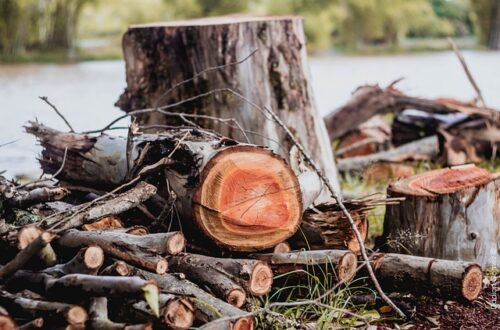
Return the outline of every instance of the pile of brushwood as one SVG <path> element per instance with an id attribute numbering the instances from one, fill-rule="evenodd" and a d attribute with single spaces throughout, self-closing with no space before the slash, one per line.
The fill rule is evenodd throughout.
<path id="1" fill-rule="evenodd" d="M 311 194 L 310 176 L 295 176 L 284 161 L 268 149 L 248 144 L 243 145 L 196 128 L 179 128 L 157 134 L 135 133 L 127 138 L 56 131 L 33 121 L 25 129 L 36 136 L 43 148 L 40 160 L 43 170 L 54 175 L 23 184 L 0 178 L 1 217 L 0 230 L 2 249 L 0 275 L 1 329 L 28 328 L 72 328 L 108 329 L 155 328 L 188 329 L 194 325 L 209 329 L 249 329 L 279 324 L 284 327 L 305 328 L 306 323 L 272 311 L 281 303 L 257 299 L 269 293 L 273 285 L 280 287 L 299 285 L 302 276 L 313 269 L 326 270 L 336 287 L 344 286 L 357 277 L 366 277 L 365 263 L 356 256 L 361 246 L 338 204 L 322 204 L 307 208 L 318 192 Z M 384 290 L 436 294 L 464 301 L 473 301 L 480 295 L 483 276 L 482 268 L 475 263 L 379 252 L 370 257 L 370 267 Z M 344 202 L 364 239 L 366 235 L 366 211 L 380 203 L 393 204 L 399 200 L 362 199 Z M 341 308 L 334 308 L 343 318 L 365 323 L 370 320 Z M 302 301 L 297 297 L 302 304 L 322 304 L 322 300 Z M 291 250 L 307 246 L 313 250 Z"/>

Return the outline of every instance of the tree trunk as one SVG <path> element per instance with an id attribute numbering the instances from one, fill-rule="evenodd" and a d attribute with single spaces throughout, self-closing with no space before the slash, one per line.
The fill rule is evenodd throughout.
<path id="1" fill-rule="evenodd" d="M 123 49 L 126 66 L 127 87 L 117 103 L 119 107 L 128 112 L 139 109 L 156 107 L 176 103 L 216 89 L 230 89 L 242 95 L 249 103 L 233 93 L 221 91 L 168 110 L 171 111 L 206 116 L 200 120 L 191 119 L 205 128 L 212 129 L 235 140 L 270 147 L 287 160 L 292 143 L 279 126 L 250 103 L 273 109 L 301 142 L 326 174 L 339 193 L 340 191 L 333 156 L 324 124 L 316 108 L 311 88 L 303 23 L 301 17 L 265 17 L 227 16 L 177 22 L 131 26 L 123 38 Z M 156 131 L 159 125 L 180 123 L 167 114 L 151 113 L 135 115 L 144 131 L 149 125 Z M 224 67 L 207 71 L 185 84 L 177 85 L 204 70 L 220 66 Z M 230 65 L 250 55 L 254 51 L 253 55 L 238 64 Z M 224 119 L 214 121 L 210 116 Z"/>
<path id="2" fill-rule="evenodd" d="M 427 172 L 392 183 L 387 190 L 390 197 L 405 197 L 406 199 L 399 204 L 387 206 L 381 243 L 389 252 L 398 252 L 443 259 L 471 261 L 484 266 L 500 267 L 499 245 L 500 237 L 500 177 L 482 169 L 470 165 Z"/>
<path id="3" fill-rule="evenodd" d="M 500 50 L 500 1 L 492 1 L 491 19 L 490 24 L 490 28 L 488 42 L 488 47 L 493 50 Z"/>
<path id="4" fill-rule="evenodd" d="M 381 285 L 388 290 L 403 292 L 405 291 L 420 294 L 424 292 L 431 295 L 443 295 L 454 298 L 464 299 L 470 301 L 477 299 L 481 291 L 482 287 L 483 274 L 480 266 L 476 264 L 467 262 L 435 259 L 401 254 L 379 253 L 374 255 L 372 266 Z"/>
<path id="5" fill-rule="evenodd" d="M 66 149 L 66 164 L 58 177 L 64 180 L 90 186 L 103 186 L 113 188 L 133 178 L 145 177 L 149 174 L 156 174 L 159 194 L 168 197 L 173 193 L 178 211 L 185 221 L 194 221 L 198 229 L 220 246 L 237 251 L 254 251 L 272 247 L 290 237 L 298 228 L 303 210 L 309 206 L 321 192 L 322 186 L 315 172 L 306 171 L 297 177 L 289 165 L 280 157 L 268 149 L 252 145 L 234 145 L 234 141 L 219 137 L 211 133 L 194 129 L 173 130 L 159 135 L 137 135 L 132 142 L 132 148 L 127 148 L 128 140 L 104 135 L 93 137 L 88 135 L 59 132 L 33 122 L 27 129 L 39 139 L 43 147 L 41 163 L 45 172 L 54 172 L 61 167 Z M 109 163 L 117 164 L 110 168 Z"/>

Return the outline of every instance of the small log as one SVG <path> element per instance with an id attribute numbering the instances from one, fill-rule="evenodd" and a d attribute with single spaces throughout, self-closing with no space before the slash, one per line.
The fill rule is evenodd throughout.
<path id="1" fill-rule="evenodd" d="M 78 227 L 104 217 L 120 214 L 136 207 L 147 200 L 155 194 L 157 189 L 152 185 L 142 182 L 135 187 L 121 194 L 103 201 L 95 202 L 91 202 L 77 206 L 61 214 L 44 220 L 45 227 L 52 227 L 56 225 L 57 230 L 60 231 Z"/>
<path id="2" fill-rule="evenodd" d="M 356 253 L 360 250 L 359 244 L 347 219 L 337 204 L 321 204 L 309 209 L 304 213 L 300 230 L 289 240 L 293 247 L 309 249 L 348 249 Z M 364 241 L 368 234 L 368 228 L 367 211 L 371 208 L 363 205 L 358 205 L 348 202 L 344 202 L 357 226 Z"/>
<path id="3" fill-rule="evenodd" d="M 102 330 L 100 329 L 109 330 L 152 330 L 152 326 L 149 323 L 133 325 L 128 325 L 124 323 L 119 323 L 111 321 L 108 316 L 108 303 L 106 297 L 98 297 L 96 298 L 92 298 L 89 305 L 89 319 L 86 325 L 89 328 L 95 330 Z"/>
<path id="4" fill-rule="evenodd" d="M 233 281 L 229 275 L 208 257 L 200 255 L 186 254 L 169 259 L 169 267 L 172 272 L 183 273 L 191 281 L 197 284 L 201 287 L 207 288 L 211 292 L 217 297 L 238 308 L 244 304 L 246 299 L 246 293 L 244 289 Z"/>
<path id="5" fill-rule="evenodd" d="M 100 272 L 100 275 L 105 276 L 129 276 L 131 271 L 129 267 L 125 262 L 121 261 L 115 261 L 115 262 L 104 269 Z"/>
<path id="6" fill-rule="evenodd" d="M 371 263 L 374 270 L 380 283 L 385 289 L 395 291 L 404 291 L 418 293 L 425 292 L 431 295 L 443 295 L 468 301 L 472 301 L 478 298 L 482 288 L 483 273 L 480 266 L 476 264 L 467 262 L 436 259 L 401 254 L 379 253 L 374 255 Z"/>
<path id="7" fill-rule="evenodd" d="M 104 253 L 102 249 L 98 246 L 90 246 L 81 249 L 75 257 L 66 263 L 57 265 L 43 270 L 44 273 L 52 275 L 58 277 L 70 274 L 74 274 L 78 273 L 81 274 L 96 275 L 99 269 L 102 265 L 104 261 Z"/>
<path id="8" fill-rule="evenodd" d="M 266 294 L 271 290 L 272 282 L 272 271 L 268 265 L 261 261 L 249 259 L 217 258 L 193 254 L 181 254 L 181 255 L 170 258 L 170 264 L 177 269 L 186 269 L 186 264 L 193 264 L 206 269 L 210 269 L 218 271 L 233 279 L 236 283 L 241 285 L 250 294 L 258 297 Z"/>
<path id="9" fill-rule="evenodd" d="M 189 299 L 170 294 L 160 294 L 159 298 L 160 302 L 160 316 L 161 322 L 171 329 L 180 329 L 178 330 L 188 329 L 192 326 L 195 319 L 195 308 Z M 155 316 L 145 302 L 136 302 L 133 306 L 134 309 L 150 318 Z"/>
<path id="10" fill-rule="evenodd" d="M 271 150 L 253 145 L 238 145 L 233 141 L 217 136 L 210 132 L 193 129 L 183 129 L 171 130 L 160 135 L 138 135 L 131 140 L 132 147 L 127 149 L 127 139 L 103 135 L 95 137 L 89 135 L 59 132 L 36 123 L 31 123 L 27 130 L 38 138 L 44 148 L 41 161 L 42 167 L 49 174 L 60 168 L 63 160 L 64 150 L 71 150 L 67 155 L 67 164 L 59 174 L 60 178 L 67 181 L 75 181 L 91 186 L 115 187 L 127 181 L 131 177 L 142 177 L 155 172 L 166 177 L 158 183 L 160 195 L 167 196 L 172 192 L 176 195 L 175 205 L 183 221 L 194 222 L 196 226 L 182 226 L 189 229 L 195 227 L 211 240 L 222 247 L 237 251 L 255 251 L 272 247 L 290 237 L 298 228 L 303 208 L 309 206 L 320 194 L 323 188 L 315 172 L 307 171 L 297 176 L 289 165 Z M 89 221 L 88 215 L 82 213 L 58 227 L 68 229 Z M 127 150 L 136 156 L 146 151 L 151 163 L 144 163 L 139 155 L 127 161 Z M 118 164 L 112 168 L 108 166 L 110 162 Z M 164 186 L 165 179 L 169 182 L 168 188 Z"/>
<path id="11" fill-rule="evenodd" d="M 87 312 L 81 306 L 58 302 L 36 300 L 14 295 L 6 291 L 0 290 L 0 303 L 15 312 L 28 317 L 42 317 L 48 320 L 52 323 L 62 323 L 71 325 L 84 323 L 87 319 Z"/>
<path id="12" fill-rule="evenodd" d="M 82 226 L 82 230 L 88 231 L 97 230 L 107 230 L 111 229 L 124 228 L 123 224 L 119 218 L 115 216 L 108 216 L 91 223 L 85 224 Z"/>
<path id="13" fill-rule="evenodd" d="M 334 271 L 336 277 L 339 281 L 346 282 L 350 281 L 355 276 L 357 267 L 357 258 L 354 252 L 342 250 L 312 250 L 308 251 L 303 251 L 284 253 L 255 254 L 251 256 L 269 264 L 277 276 L 298 269 L 306 269 L 310 266 L 319 266 L 323 265 L 330 266 Z"/>
<path id="14" fill-rule="evenodd" d="M 338 162 L 338 167 L 339 171 L 360 171 L 372 164 L 379 162 L 401 162 L 411 160 L 431 160 L 436 158 L 440 154 L 439 142 L 437 136 L 431 136 L 420 140 L 411 142 L 392 149 L 365 156 L 360 156 L 341 159 Z"/>
<path id="15" fill-rule="evenodd" d="M 64 198 L 70 194 L 69 190 L 61 187 L 40 187 L 30 190 L 24 189 L 20 189 L 13 183 L 0 176 L 0 195 L 6 204 L 14 208 L 26 209 L 31 206 L 40 203 L 58 201 Z"/>
<path id="16" fill-rule="evenodd" d="M 435 258 L 476 262 L 482 266 L 500 267 L 500 257 L 498 247 L 500 239 L 500 177 L 471 165 L 425 172 L 393 183 L 388 187 L 388 195 L 392 197 L 405 197 L 404 201 L 399 204 L 387 206 L 384 224 L 384 232 L 378 244 L 389 252 L 404 253 Z"/>
<path id="17" fill-rule="evenodd" d="M 17 271 L 6 284 L 12 290 L 28 289 L 46 296 L 52 297 L 66 301 L 77 301 L 81 299 L 82 295 L 101 296 L 111 296 L 120 295 L 124 297 L 129 297 L 137 299 L 140 297 L 145 299 L 157 317 L 159 313 L 158 299 L 159 291 L 155 282 L 150 280 L 144 280 L 138 277 L 104 276 L 100 276 L 81 274 L 72 274 L 57 278 L 41 272 Z"/>
<path id="18" fill-rule="evenodd" d="M 83 246 L 92 245 L 96 245 L 102 248 L 105 253 L 136 266 L 162 274 L 166 272 L 168 267 L 167 261 L 158 254 L 165 254 L 169 249 L 175 252 L 183 249 L 179 242 L 184 243 L 184 239 L 181 233 L 171 233 L 153 234 L 142 236 L 138 236 L 107 231 L 87 231 L 69 230 L 63 234 L 59 240 L 60 245 L 73 248 Z M 182 239 L 178 238 L 180 234 Z"/>
<path id="19" fill-rule="evenodd" d="M 44 247 L 52 241 L 56 236 L 55 234 L 48 232 L 42 232 L 38 237 L 28 244 L 26 248 L 22 250 L 7 264 L 0 268 L 0 280 L 3 280 L 13 274 L 19 269 L 20 269 L 32 258 L 36 255 L 40 253 Z"/>
<path id="20" fill-rule="evenodd" d="M 25 248 L 39 236 L 40 236 L 43 231 L 35 225 L 26 225 L 19 230 L 17 235 L 18 247 L 21 250 L 25 249 Z M 46 266 L 50 266 L 54 265 L 57 261 L 57 257 L 50 243 L 48 243 L 38 254 L 40 258 Z"/>
<path id="21" fill-rule="evenodd" d="M 43 318 L 39 317 L 40 318 L 36 318 L 18 327 L 18 330 L 27 330 L 38 329 L 43 328 L 45 322 Z"/>
<path id="22" fill-rule="evenodd" d="M 249 329 L 253 329 L 254 323 L 254 318 L 247 313 L 213 296 L 187 280 L 181 279 L 174 275 L 169 274 L 159 275 L 145 271 L 137 270 L 137 275 L 150 280 L 155 280 L 163 292 L 183 296 L 191 296 L 197 298 L 193 300 L 196 310 L 196 319 L 204 323 L 215 320 L 221 317 L 232 317 L 230 321 L 219 323 L 219 329 L 238 329 L 242 330 Z"/>

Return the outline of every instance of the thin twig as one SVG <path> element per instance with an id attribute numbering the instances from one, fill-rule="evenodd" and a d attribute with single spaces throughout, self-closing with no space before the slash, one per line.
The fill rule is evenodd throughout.
<path id="1" fill-rule="evenodd" d="M 68 148 L 66 146 L 64 153 L 63 160 L 61 165 L 57 171 L 49 177 L 43 178 L 43 173 L 42 175 L 39 179 L 27 182 L 16 187 L 16 189 L 24 188 L 25 187 L 29 185 L 31 185 L 42 182 L 54 180 L 62 171 L 64 169 L 67 157 Z"/>
<path id="2" fill-rule="evenodd" d="M 12 140 L 14 141 L 5 142 L 7 143 L 0 144 L 0 148 L 14 143 L 20 140 Z"/>
<path id="3" fill-rule="evenodd" d="M 453 49 L 453 50 L 461 64 L 468 79 L 475 91 L 477 96 L 477 98 L 480 102 L 482 107 L 486 107 L 486 104 L 481 91 L 472 74 L 468 67 L 468 66 L 462 54 L 455 43 L 452 38 L 447 38 L 448 41 Z"/>
<path id="4" fill-rule="evenodd" d="M 49 101 L 47 96 L 39 96 L 39 98 L 45 102 L 56 112 L 59 117 L 63 120 L 70 130 L 70 132 L 74 133 L 75 132 L 73 128 L 68 121 L 64 116 L 57 108 L 56 106 Z"/>

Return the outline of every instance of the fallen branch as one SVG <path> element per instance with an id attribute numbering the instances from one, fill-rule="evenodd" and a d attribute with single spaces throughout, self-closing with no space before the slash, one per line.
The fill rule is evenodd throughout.
<path id="1" fill-rule="evenodd" d="M 57 277 L 72 274 L 81 274 L 96 275 L 99 269 L 102 265 L 104 260 L 104 255 L 103 251 L 100 247 L 96 246 L 90 246 L 81 249 L 73 259 L 64 264 L 59 264 L 49 268 L 43 270 L 44 273 Z"/>

